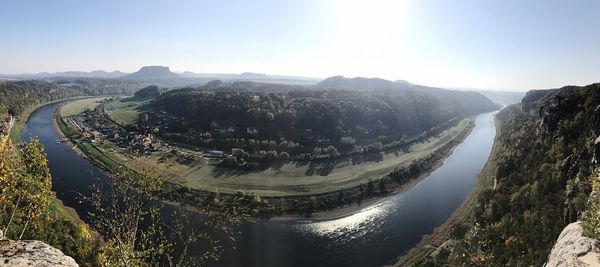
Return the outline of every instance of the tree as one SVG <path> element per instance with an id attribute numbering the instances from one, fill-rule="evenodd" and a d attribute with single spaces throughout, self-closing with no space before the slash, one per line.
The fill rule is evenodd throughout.
<path id="1" fill-rule="evenodd" d="M 92 205 L 93 209 L 90 213 L 92 221 L 92 228 L 100 233 L 105 238 L 106 243 L 99 258 L 100 264 L 104 266 L 136 266 L 157 264 L 163 256 L 169 245 L 163 234 L 163 230 L 158 222 L 160 219 L 159 206 L 153 205 L 152 200 L 162 188 L 163 182 L 155 171 L 146 169 L 135 172 L 129 169 L 120 169 L 117 173 L 109 177 L 108 183 L 102 183 L 98 181 L 93 185 L 91 196 L 82 197 Z M 145 226 L 141 227 L 144 222 Z"/>
<path id="2" fill-rule="evenodd" d="M 328 146 L 325 150 L 325 152 L 328 156 L 334 158 L 332 157 L 336 157 L 339 156 L 339 152 L 337 150 L 334 146 Z"/>
<path id="3" fill-rule="evenodd" d="M 238 229 L 241 224 L 248 222 L 254 222 L 254 216 L 258 213 L 257 206 L 261 201 L 259 197 L 245 195 L 243 192 L 238 192 L 228 195 L 213 194 L 205 206 L 192 208 L 184 205 L 172 213 L 168 224 L 163 220 L 165 228 L 169 230 L 167 234 L 171 240 L 176 240 L 177 246 L 170 246 L 167 258 L 170 266 L 200 266 L 211 260 L 218 261 L 225 251 L 228 243 L 235 249 L 235 243 L 240 233 Z M 193 245 L 200 242 L 209 246 L 204 246 L 204 250 L 195 250 L 193 255 L 190 255 L 189 248 Z M 181 198 L 178 202 L 184 202 Z"/>
<path id="4" fill-rule="evenodd" d="M 356 139 L 352 137 L 348 136 L 344 136 L 346 137 L 341 137 L 340 142 L 340 148 L 345 151 L 351 151 L 354 147 L 356 143 Z"/>
<path id="5" fill-rule="evenodd" d="M 289 159 L 290 156 L 289 153 L 288 153 L 284 151 L 285 152 L 281 152 L 279 155 L 279 159 L 281 160 L 285 160 L 284 161 Z"/>
<path id="6" fill-rule="evenodd" d="M 13 149 L 10 140 L 3 140 L 0 149 L 1 158 L 0 167 L 0 204 L 3 210 L 9 211 L 6 221 L 3 223 L 5 235 L 17 239 L 21 239 L 31 222 L 39 218 L 44 220 L 48 212 L 48 208 L 54 198 L 54 194 L 51 190 L 51 177 L 46 158 L 43 146 L 37 138 L 33 138 L 23 149 L 22 153 L 17 154 Z M 14 222 L 17 218 L 21 222 L 20 229 L 16 229 Z"/>
<path id="7" fill-rule="evenodd" d="M 247 153 L 242 149 L 238 148 L 233 148 L 231 151 L 231 155 L 238 158 L 243 158 L 247 157 Z"/>
<path id="8" fill-rule="evenodd" d="M 158 199 L 162 196 L 177 196 L 175 192 L 165 192 L 165 178 L 157 170 L 138 166 L 135 171 L 128 169 L 123 169 L 111 176 L 107 182 L 98 181 L 94 184 L 91 196 L 83 198 L 92 204 L 93 210 L 90 214 L 93 220 L 93 228 L 105 238 L 106 244 L 99 258 L 99 263 L 104 266 L 141 266 L 156 265 L 179 266 L 198 266 L 210 260 L 218 260 L 226 249 L 226 242 L 235 242 L 239 225 L 253 220 L 253 216 L 258 212 L 255 206 L 261 200 L 241 193 L 224 196 L 214 195 L 203 206 L 189 207 L 185 205 L 186 200 L 180 197 L 172 200 L 181 204 L 176 208 L 171 208 L 169 213 Z M 190 252 L 188 248 L 202 242 L 204 250 Z"/>

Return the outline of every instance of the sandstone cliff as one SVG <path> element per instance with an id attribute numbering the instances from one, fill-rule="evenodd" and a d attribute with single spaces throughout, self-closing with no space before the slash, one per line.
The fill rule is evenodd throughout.
<path id="1" fill-rule="evenodd" d="M 74 259 L 68 256 L 64 255 L 61 251 L 46 244 L 44 242 L 32 240 L 22 241 L 4 240 L 0 240 L 0 266 L 24 266 L 47 267 L 54 266 L 65 267 L 78 266 Z"/>
<path id="2" fill-rule="evenodd" d="M 548 261 L 545 266 L 548 267 L 595 266 L 600 266 L 600 251 L 596 240 L 583 236 L 583 231 L 580 222 L 574 222 L 565 227 L 561 233 L 549 256 Z"/>

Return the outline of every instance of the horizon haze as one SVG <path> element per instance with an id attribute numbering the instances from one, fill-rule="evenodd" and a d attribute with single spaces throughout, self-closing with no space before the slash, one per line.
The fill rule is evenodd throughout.
<path id="1" fill-rule="evenodd" d="M 600 51 L 594 46 L 600 39 L 600 18 L 593 13 L 600 8 L 600 3 L 593 1 L 580 1 L 575 4 L 558 1 L 516 1 L 484 2 L 464 0 L 448 3 L 429 1 L 260 1 L 251 3 L 243 1 L 179 1 L 175 3 L 159 1 L 129 1 L 125 3 L 116 1 L 84 2 L 62 0 L 49 2 L 3 1 L 0 6 L 5 12 L 0 21 L 5 26 L 0 31 L 3 36 L 10 36 L 10 41 L 0 43 L 0 74 L 103 70 L 131 73 L 146 65 L 170 66 L 174 72 L 217 73 L 241 73 L 248 72 L 323 78 L 338 75 L 349 77 L 376 77 L 392 80 L 404 80 L 423 85 L 451 88 L 497 89 L 515 91 L 596 83 L 599 70 Z"/>

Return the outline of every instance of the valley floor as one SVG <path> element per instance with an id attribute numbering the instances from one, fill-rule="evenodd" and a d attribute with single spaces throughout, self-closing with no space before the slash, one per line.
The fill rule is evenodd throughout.
<path id="1" fill-rule="evenodd" d="M 217 167 L 218 160 L 203 157 L 201 152 L 171 145 L 163 147 L 157 151 L 143 156 L 137 156 L 107 140 L 98 140 L 94 142 L 72 140 L 76 150 L 97 165 L 108 170 L 124 165 L 134 169 L 145 166 L 151 166 L 162 172 L 170 183 L 190 189 L 191 195 L 206 196 L 208 192 L 233 193 L 241 191 L 247 194 L 257 195 L 269 202 L 269 207 L 263 211 L 269 214 L 307 214 L 317 211 L 326 211 L 316 216 L 333 217 L 340 215 L 338 211 L 350 212 L 387 195 L 393 194 L 408 188 L 431 171 L 438 167 L 453 150 L 470 132 L 474 125 L 474 118 L 466 118 L 438 134 L 403 149 L 389 150 L 370 159 L 360 158 L 344 158 L 320 162 L 300 161 L 281 162 L 264 170 L 254 171 L 242 171 Z M 377 182 L 391 172 L 398 166 L 406 166 L 418 160 L 425 160 L 426 163 L 415 177 L 405 177 L 409 180 L 402 183 L 386 182 L 384 190 Z M 61 116 L 57 116 L 57 128 L 63 137 L 76 136 L 75 130 Z M 67 104 L 58 110 L 57 115 L 65 113 L 63 109 L 89 107 L 90 101 L 86 99 L 86 103 Z M 373 192 L 367 193 L 373 185 L 377 188 Z"/>
<path id="2" fill-rule="evenodd" d="M 279 166 L 270 168 L 262 171 L 248 172 L 218 168 L 210 164 L 205 160 L 187 165 L 171 162 L 165 162 L 166 171 L 174 175 L 174 182 L 187 186 L 211 191 L 234 192 L 239 190 L 263 196 L 288 196 L 320 194 L 354 187 L 377 179 L 389 173 L 398 165 L 407 164 L 411 161 L 426 157 L 448 143 L 458 138 L 471 128 L 472 119 L 466 119 L 437 136 L 432 137 L 423 142 L 414 144 L 406 151 L 387 151 L 379 161 L 370 161 L 356 162 L 351 158 L 333 160 L 318 164 L 307 162 L 287 162 Z M 154 156 L 140 159 L 146 164 L 159 164 L 161 159 Z M 332 168 L 326 176 L 318 173 L 324 168 Z"/>
<path id="3" fill-rule="evenodd" d="M 168 176 L 172 182 L 191 188 L 209 191 L 230 193 L 239 191 L 264 196 L 295 196 L 320 194 L 354 187 L 377 179 L 391 172 L 394 167 L 428 156 L 447 144 L 466 134 L 471 128 L 474 121 L 470 118 L 463 120 L 436 136 L 432 136 L 423 142 L 413 144 L 405 151 L 398 150 L 386 151 L 380 159 L 369 161 L 361 161 L 351 158 L 338 159 L 319 163 L 290 161 L 259 171 L 244 171 L 228 169 L 217 167 L 211 159 L 199 156 L 189 157 L 194 151 L 174 147 L 156 152 L 146 156 L 132 157 L 129 152 L 121 150 L 114 143 L 107 141 L 98 142 L 94 145 L 101 153 L 86 153 L 88 157 L 102 156 L 107 157 L 119 163 L 132 167 L 143 165 L 156 167 Z M 65 114 L 64 108 L 72 108 L 72 103 L 61 108 L 60 115 Z M 328 168 L 326 176 L 322 174 L 324 168 Z M 170 152 L 174 149 L 178 151 L 177 155 Z"/>

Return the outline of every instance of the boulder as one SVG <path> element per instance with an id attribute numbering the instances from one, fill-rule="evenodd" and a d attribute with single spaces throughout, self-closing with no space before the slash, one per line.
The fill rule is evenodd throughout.
<path id="1" fill-rule="evenodd" d="M 30 240 L 24 241 L 4 240 L 0 240 L 0 266 L 34 266 L 39 267 L 54 266 L 65 267 L 78 266 L 74 259 L 65 255 L 59 250 L 41 241 Z"/>
<path id="2" fill-rule="evenodd" d="M 596 245 L 596 240 L 583 236 L 583 230 L 579 222 L 575 222 L 566 226 L 561 233 L 550 254 L 547 263 L 543 266 L 548 267 L 565 267 L 588 266 L 600 266 L 600 262 L 599 258 L 600 254 L 597 246 Z"/>

